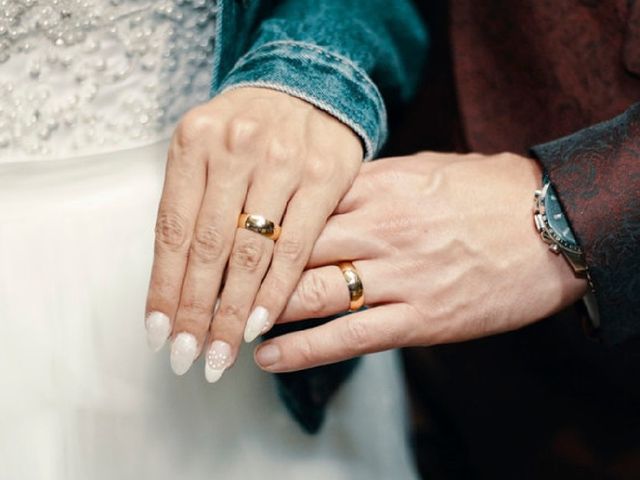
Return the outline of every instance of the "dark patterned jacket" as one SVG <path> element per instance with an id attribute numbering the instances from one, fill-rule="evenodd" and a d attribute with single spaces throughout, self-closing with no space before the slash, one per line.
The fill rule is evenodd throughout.
<path id="1" fill-rule="evenodd" d="M 558 479 L 640 479 L 640 260 L 640 104 L 640 0 L 420 0 L 432 39 L 429 72 L 414 107 L 402 124 L 396 126 L 389 153 L 410 153 L 419 149 L 470 151 L 493 153 L 504 151 L 537 156 L 551 176 L 577 237 L 586 252 L 599 300 L 603 342 L 594 342 L 583 335 L 577 307 L 515 332 L 459 344 L 408 350 L 404 353 L 417 413 L 415 444 L 425 478 Z"/>
<path id="2" fill-rule="evenodd" d="M 602 317 L 602 337 L 609 342 L 619 342 L 640 333 L 640 105 L 634 105 L 640 98 L 640 2 L 624 0 L 599 1 L 595 0 L 492 0 L 488 1 L 454 0 L 451 4 L 453 57 L 461 117 L 468 149 L 482 152 L 513 151 L 523 153 L 536 144 L 548 142 L 533 149 L 554 182 L 577 238 L 584 248 L 595 286 Z"/>

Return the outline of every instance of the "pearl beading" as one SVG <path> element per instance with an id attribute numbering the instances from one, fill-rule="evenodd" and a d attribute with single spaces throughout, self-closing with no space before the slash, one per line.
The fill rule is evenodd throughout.
<path id="1" fill-rule="evenodd" d="M 109 151 L 152 142 L 167 137 L 180 116 L 189 108 L 208 99 L 211 74 L 216 4 L 209 0 L 0 0 L 0 162 L 27 159 L 62 157 Z"/>

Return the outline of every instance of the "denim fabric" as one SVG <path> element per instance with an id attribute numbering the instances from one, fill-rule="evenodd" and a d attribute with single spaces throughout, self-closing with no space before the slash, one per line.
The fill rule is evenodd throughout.
<path id="1" fill-rule="evenodd" d="M 282 91 L 303 99 L 337 118 L 350 127 L 361 137 L 365 148 L 365 159 L 371 159 L 380 150 L 387 136 L 387 106 L 394 106 L 408 101 L 415 90 L 425 60 L 428 41 L 425 28 L 409 0 L 288 0 L 284 1 L 254 0 L 221 0 L 218 6 L 217 37 L 211 95 L 242 86 L 263 86 Z"/>

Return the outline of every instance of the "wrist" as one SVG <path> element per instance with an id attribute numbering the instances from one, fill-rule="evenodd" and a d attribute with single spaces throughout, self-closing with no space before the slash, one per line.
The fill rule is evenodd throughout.
<path id="1" fill-rule="evenodd" d="M 594 288 L 583 250 L 571 227 L 569 220 L 566 216 L 558 195 L 546 172 L 542 177 L 542 188 L 534 192 L 534 222 L 541 239 L 547 244 L 550 251 L 563 259 L 574 279 L 567 279 L 571 284 L 576 283 L 575 288 L 565 288 L 566 295 L 562 302 L 564 306 L 571 304 L 580 298 L 584 299 L 591 322 L 591 326 L 595 328 L 599 327 L 599 317 L 594 295 Z"/>
<path id="2" fill-rule="evenodd" d="M 242 57 L 216 88 L 216 93 L 244 87 L 263 87 L 282 92 L 301 99 L 328 113 L 356 132 L 363 146 L 365 160 L 371 160 L 382 146 L 387 136 L 387 112 L 380 93 L 365 71 L 346 59 L 330 51 L 316 45 L 293 41 L 273 41 L 261 45 Z M 329 80 L 331 88 L 326 88 Z"/>
<path id="3" fill-rule="evenodd" d="M 346 156 L 350 158 L 356 158 L 360 163 L 364 158 L 365 153 L 363 143 L 359 135 L 352 127 L 303 98 L 298 97 L 287 92 L 267 86 L 257 86 L 247 85 L 227 89 L 215 98 L 225 98 L 235 102 L 239 100 L 260 102 L 269 101 L 273 103 L 273 108 L 280 116 L 283 112 L 292 111 L 309 110 L 311 118 L 307 124 L 313 129 L 315 138 L 307 138 L 308 142 L 326 142 L 331 144 L 333 148 L 339 151 L 338 157 Z"/>

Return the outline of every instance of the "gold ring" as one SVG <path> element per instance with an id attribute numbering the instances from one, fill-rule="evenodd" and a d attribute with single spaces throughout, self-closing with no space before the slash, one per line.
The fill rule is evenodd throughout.
<path id="1" fill-rule="evenodd" d="M 364 291 L 361 279 L 352 262 L 341 262 L 336 265 L 340 268 L 346 281 L 349 290 L 350 300 L 349 311 L 353 312 L 360 309 L 364 304 Z"/>
<path id="2" fill-rule="evenodd" d="M 260 215 L 243 213 L 239 216 L 238 223 L 238 227 L 246 229 L 262 235 L 274 241 L 276 241 L 280 235 L 281 227 L 273 222 Z"/>

